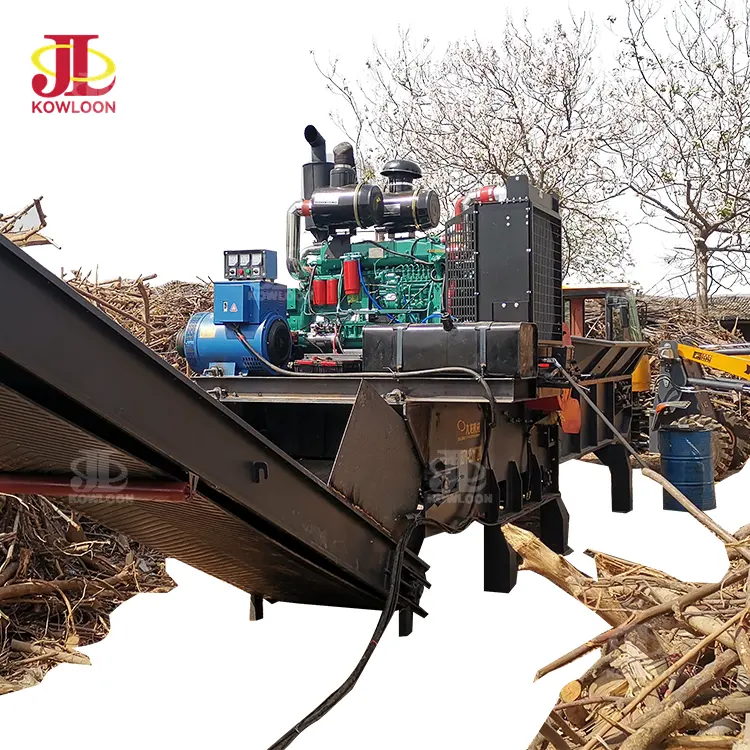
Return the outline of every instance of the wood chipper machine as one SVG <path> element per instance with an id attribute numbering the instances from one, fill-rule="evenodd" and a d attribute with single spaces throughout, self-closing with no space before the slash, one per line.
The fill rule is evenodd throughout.
<path id="1" fill-rule="evenodd" d="M 286 265 L 293 284 L 280 283 L 276 253 L 265 248 L 224 252 L 224 281 L 215 283 L 213 309 L 194 315 L 176 343 L 194 372 L 192 379 L 170 366 L 18 248 L 0 237 L 0 317 L 13 322 L 0 326 L 0 491 L 57 496 L 110 527 L 250 592 L 256 618 L 266 600 L 383 610 L 382 625 L 398 610 L 401 634 L 409 634 L 426 585 L 430 534 L 459 532 L 474 521 L 484 525 L 484 584 L 486 591 L 509 592 L 515 583 L 518 559 L 503 537 L 502 525 L 510 521 L 531 527 L 552 550 L 567 552 L 568 515 L 557 485 L 560 463 L 593 451 L 612 472 L 612 510 L 625 513 L 633 507 L 628 452 L 615 438 L 629 433 L 633 405 L 631 378 L 647 344 L 637 341 L 584 338 L 567 329 L 563 312 L 561 228 L 558 200 L 517 175 L 502 185 L 480 187 L 463 196 L 440 232 L 440 200 L 434 191 L 415 185 L 422 173 L 416 163 L 397 158 L 384 166 L 385 187 L 359 180 L 352 145 L 339 143 L 330 162 L 323 138 L 312 125 L 304 131 L 313 156 L 303 167 L 303 195 L 290 206 L 287 217 Z M 303 224 L 314 242 L 302 248 Z"/>

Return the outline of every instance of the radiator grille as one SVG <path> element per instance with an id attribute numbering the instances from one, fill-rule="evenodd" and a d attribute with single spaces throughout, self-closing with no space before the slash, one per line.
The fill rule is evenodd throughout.
<path id="1" fill-rule="evenodd" d="M 476 247 L 476 211 L 469 209 L 446 223 L 446 302 L 448 312 L 459 322 L 473 322 L 477 320 L 477 278 Z"/>
<path id="2" fill-rule="evenodd" d="M 536 323 L 540 339 L 549 340 L 560 340 L 562 336 L 562 299 L 561 228 L 559 220 L 534 207 L 532 217 L 532 290 L 533 322 Z"/>

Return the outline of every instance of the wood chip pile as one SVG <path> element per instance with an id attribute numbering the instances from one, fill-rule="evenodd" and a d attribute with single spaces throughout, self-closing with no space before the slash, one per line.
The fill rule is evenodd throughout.
<path id="1" fill-rule="evenodd" d="M 175 584 L 166 573 L 162 556 L 69 510 L 57 502 L 38 496 L 0 495 L 0 695 L 37 684 L 51 667 L 61 662 L 87 664 L 89 659 L 75 648 L 101 640 L 109 631 L 109 614 L 120 603 L 142 591 L 168 591 Z M 211 284 L 174 282 L 152 287 L 153 275 L 131 280 L 117 278 L 99 282 L 91 275 L 78 271 L 61 275 L 78 292 L 172 364 L 185 372 L 186 362 L 174 352 L 174 338 L 194 311 L 211 309 L 212 293 Z"/>
<path id="2" fill-rule="evenodd" d="M 524 559 L 523 567 L 542 575 L 597 613 L 612 627 L 539 671 L 538 678 L 598 648 L 601 656 L 580 678 L 563 687 L 558 702 L 528 750 L 677 750 L 697 748 L 750 749 L 750 732 L 745 739 L 746 715 L 750 715 L 750 606 L 749 591 L 750 527 L 742 528 L 727 545 L 731 565 L 725 578 L 714 584 L 685 582 L 659 570 L 600 552 L 586 551 L 596 562 L 597 578 L 588 577 L 523 529 L 505 526 L 506 539 Z"/>

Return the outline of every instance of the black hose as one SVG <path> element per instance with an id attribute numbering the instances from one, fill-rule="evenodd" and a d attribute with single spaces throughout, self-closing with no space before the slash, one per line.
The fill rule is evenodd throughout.
<path id="1" fill-rule="evenodd" d="M 421 526 L 433 526 L 453 535 L 464 530 L 473 519 L 465 520 L 460 526 L 452 527 L 435 520 L 421 516 L 412 520 L 401 537 L 394 552 L 392 574 L 387 599 L 371 638 L 362 656 L 352 672 L 344 682 L 312 711 L 268 748 L 268 750 L 285 750 L 306 729 L 321 719 L 343 699 L 353 689 L 379 643 L 396 609 L 399 597 L 402 578 L 403 564 L 407 549 L 407 545 L 414 531 Z"/>
<path id="2" fill-rule="evenodd" d="M 270 746 L 268 750 L 284 750 L 307 728 L 322 718 L 353 689 L 382 637 L 396 609 L 399 597 L 403 565 L 407 544 L 413 533 L 417 528 L 427 522 L 423 516 L 412 520 L 401 537 L 394 552 L 394 559 L 389 590 L 385 605 L 372 636 L 362 656 L 350 676 L 332 693 L 312 711 L 278 740 Z"/>
<path id="3" fill-rule="evenodd" d="M 458 374 L 469 375 L 478 382 L 486 394 L 491 414 L 490 427 L 497 425 L 495 397 L 487 381 L 481 374 L 467 367 L 453 366 L 403 372 L 392 371 L 380 372 L 337 373 L 336 378 L 357 379 L 371 378 L 400 380 L 405 378 L 424 377 L 441 374 Z M 255 350 L 242 333 L 238 325 L 227 324 L 248 351 L 269 370 L 283 376 L 292 377 L 329 379 L 333 376 L 328 373 L 304 373 L 296 372 L 279 367 L 268 360 Z"/>
<path id="4" fill-rule="evenodd" d="M 411 520 L 400 539 L 394 552 L 394 559 L 392 567 L 392 574 L 387 599 L 372 636 L 362 656 L 352 672 L 344 682 L 312 711 L 268 748 L 268 750 L 285 750 L 306 729 L 322 718 L 344 698 L 353 689 L 364 670 L 395 612 L 399 597 L 402 578 L 403 564 L 407 549 L 407 545 L 414 531 L 421 526 L 433 526 L 450 534 L 457 534 L 467 528 L 474 519 L 470 517 L 463 520 L 459 525 L 452 527 L 436 520 L 421 516 Z"/>

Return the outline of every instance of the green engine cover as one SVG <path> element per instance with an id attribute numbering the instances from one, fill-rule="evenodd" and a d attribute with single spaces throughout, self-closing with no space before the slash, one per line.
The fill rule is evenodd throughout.
<path id="1" fill-rule="evenodd" d="M 340 258 L 329 257 L 327 242 L 317 246 L 303 256 L 303 266 L 309 270 L 299 281 L 299 287 L 288 289 L 287 307 L 290 326 L 302 350 L 311 353 L 323 350 L 321 336 L 334 336 L 336 351 L 362 348 L 362 329 L 369 324 L 437 322 L 442 311 L 442 294 L 445 246 L 429 236 L 416 239 L 401 239 L 376 242 L 364 240 L 351 245 L 351 250 Z M 338 283 L 338 304 L 316 304 L 312 282 L 336 279 Z M 361 275 L 358 294 L 345 295 L 343 268 L 346 260 L 359 260 Z"/>

